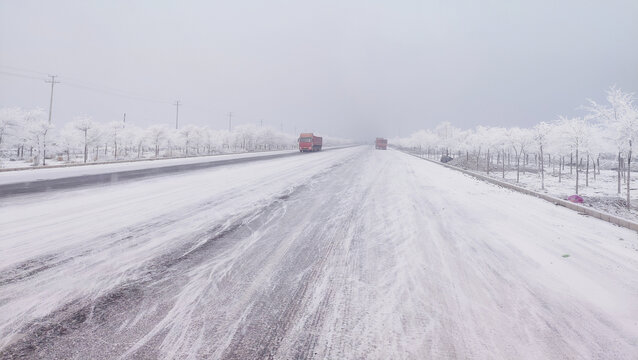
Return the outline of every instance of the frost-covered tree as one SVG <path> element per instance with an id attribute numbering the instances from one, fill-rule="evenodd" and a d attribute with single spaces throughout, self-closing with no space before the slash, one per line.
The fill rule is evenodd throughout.
<path id="1" fill-rule="evenodd" d="M 439 142 L 442 149 L 442 153 L 449 156 L 451 149 L 454 145 L 458 145 L 458 132 L 460 132 L 460 129 L 454 127 L 448 122 L 443 122 L 437 126 L 434 130 L 438 137 L 440 142 Z"/>
<path id="2" fill-rule="evenodd" d="M 634 104 L 635 96 L 633 93 L 627 93 L 616 87 L 611 87 L 607 92 L 606 100 L 609 104 L 600 104 L 590 100 L 588 109 L 592 117 L 598 119 L 606 125 L 610 131 L 610 135 L 615 142 L 618 152 L 618 194 L 621 190 L 621 176 L 620 172 L 622 159 L 620 154 L 626 151 L 627 165 L 627 207 L 630 208 L 630 178 L 631 164 L 632 146 L 635 142 L 638 135 L 638 110 Z"/>
<path id="3" fill-rule="evenodd" d="M 164 125 L 155 125 L 157 126 L 152 126 L 147 129 L 147 135 L 150 142 L 154 149 L 155 158 L 159 158 L 159 154 L 162 144 L 168 139 L 168 128 Z"/>
<path id="4" fill-rule="evenodd" d="M 516 182 L 518 183 L 520 180 L 520 162 L 522 154 L 526 151 L 532 140 L 531 134 L 529 130 L 516 127 L 506 130 L 506 136 L 509 147 L 513 150 L 515 154 L 516 166 Z"/>
<path id="5" fill-rule="evenodd" d="M 123 123 L 119 121 L 112 121 L 107 124 L 105 128 L 105 134 L 110 143 L 113 144 L 113 156 L 116 161 L 118 158 L 118 145 L 121 144 L 123 131 L 124 133 Z"/>
<path id="6" fill-rule="evenodd" d="M 23 121 L 22 123 L 24 136 L 31 150 L 30 155 L 34 165 L 46 165 L 46 159 L 47 135 L 52 127 L 50 126 L 45 118 L 45 112 L 41 109 L 34 109 L 23 112 Z M 35 154 L 33 154 L 33 150 L 35 150 Z"/>
<path id="7" fill-rule="evenodd" d="M 563 136 L 563 140 L 575 151 L 576 163 L 576 172 L 575 193 L 579 194 L 579 178 L 580 150 L 588 147 L 590 138 L 591 138 L 593 129 L 590 123 L 585 119 L 581 117 L 565 118 L 567 117 L 559 117 L 559 127 Z"/>
<path id="8" fill-rule="evenodd" d="M 198 129 L 191 125 L 189 125 L 179 130 L 178 135 L 178 143 L 184 147 L 184 153 L 187 157 L 189 155 L 189 151 L 196 136 Z"/>
<path id="9" fill-rule="evenodd" d="M 124 129 L 123 135 L 123 139 L 126 147 L 135 152 L 137 158 L 141 158 L 145 147 L 147 147 L 148 141 L 147 133 L 142 129 L 136 126 L 129 126 Z"/>
<path id="10" fill-rule="evenodd" d="M 7 138 L 13 128 L 17 126 L 22 116 L 22 110 L 19 108 L 2 108 L 0 111 L 0 150 L 3 144 L 7 142 Z"/>
<path id="11" fill-rule="evenodd" d="M 47 120 L 42 117 L 38 117 L 38 118 L 30 122 L 28 126 L 27 131 L 30 137 L 31 143 L 36 150 L 36 154 L 33 160 L 33 165 L 46 165 L 47 147 L 47 136 L 50 132 L 54 125 L 49 124 Z"/>
<path id="12" fill-rule="evenodd" d="M 533 139 L 535 143 L 539 150 L 540 163 L 541 183 L 541 189 L 544 189 L 544 150 L 547 146 L 552 129 L 552 125 L 545 122 L 541 122 L 533 128 Z"/>
<path id="13" fill-rule="evenodd" d="M 86 163 L 88 159 L 88 153 L 89 147 L 96 143 L 99 138 L 99 130 L 97 124 L 93 121 L 91 117 L 87 116 L 78 116 L 73 120 L 72 127 L 79 132 L 83 146 L 83 162 Z"/>
<path id="14" fill-rule="evenodd" d="M 502 162 L 503 178 L 504 176 L 504 150 L 502 155 L 501 152 L 504 148 L 506 146 L 505 129 L 500 127 L 490 127 L 486 133 L 486 137 L 485 142 L 487 149 L 487 174 L 489 175 L 491 161 L 493 155 L 490 155 L 490 153 L 497 153 L 497 166 L 500 159 Z"/>

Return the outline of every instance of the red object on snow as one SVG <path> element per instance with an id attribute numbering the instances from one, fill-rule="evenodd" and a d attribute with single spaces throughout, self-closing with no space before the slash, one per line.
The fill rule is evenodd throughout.
<path id="1" fill-rule="evenodd" d="M 299 147 L 300 152 L 310 151 L 311 152 L 320 151 L 322 147 L 322 137 L 315 136 L 313 133 L 301 133 L 298 139 Z"/>
<path id="2" fill-rule="evenodd" d="M 584 201 L 584 199 L 578 195 L 572 195 L 568 197 L 568 200 L 575 203 L 583 203 Z"/>

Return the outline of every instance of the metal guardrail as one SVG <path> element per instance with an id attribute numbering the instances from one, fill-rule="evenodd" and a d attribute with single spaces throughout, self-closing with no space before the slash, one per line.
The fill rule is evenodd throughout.
<path id="1" fill-rule="evenodd" d="M 463 169 L 455 166 L 431 160 L 403 150 L 394 148 L 409 155 L 458 171 L 483 181 L 525 194 L 540 198 L 556 205 L 562 206 L 586 215 L 594 217 L 610 223 L 636 231 L 638 231 L 638 223 L 601 211 L 590 208 L 565 200 L 518 186 L 507 182 L 502 181 L 468 170 Z"/>

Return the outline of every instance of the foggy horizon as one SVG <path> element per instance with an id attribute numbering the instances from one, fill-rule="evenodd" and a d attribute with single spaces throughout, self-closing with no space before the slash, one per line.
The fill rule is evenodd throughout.
<path id="1" fill-rule="evenodd" d="M 102 123 L 121 119 L 126 112 L 126 123 L 144 126 L 158 124 L 175 125 L 175 101 L 180 100 L 179 123 L 227 129 L 229 112 L 233 112 L 233 126 L 249 123 L 274 127 L 289 133 L 310 132 L 359 140 L 377 137 L 405 136 L 447 120 L 458 127 L 491 126 L 526 126 L 580 113 L 578 109 L 589 98 L 601 100 L 607 87 L 615 85 L 629 92 L 638 91 L 638 49 L 635 44 L 638 33 L 638 2 L 622 1 L 600 4 L 571 1 L 560 4 L 549 2 L 514 4 L 491 2 L 487 5 L 405 2 L 388 4 L 364 2 L 305 4 L 290 2 L 194 3 L 184 4 L 144 1 L 130 3 L 21 1 L 0 3 L 0 107 L 48 108 L 50 92 L 46 74 L 58 75 L 53 104 L 53 124 L 63 124 L 82 114 Z"/>

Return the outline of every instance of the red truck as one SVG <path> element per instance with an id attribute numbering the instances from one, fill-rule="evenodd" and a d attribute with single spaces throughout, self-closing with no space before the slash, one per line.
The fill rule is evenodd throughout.
<path id="1" fill-rule="evenodd" d="M 387 139 L 383 138 L 376 138 L 375 147 L 375 149 L 386 150 L 387 150 Z"/>
<path id="2" fill-rule="evenodd" d="M 322 137 L 315 136 L 313 133 L 301 133 L 298 140 L 299 146 L 299 152 L 311 152 L 320 151 L 322 147 Z"/>

